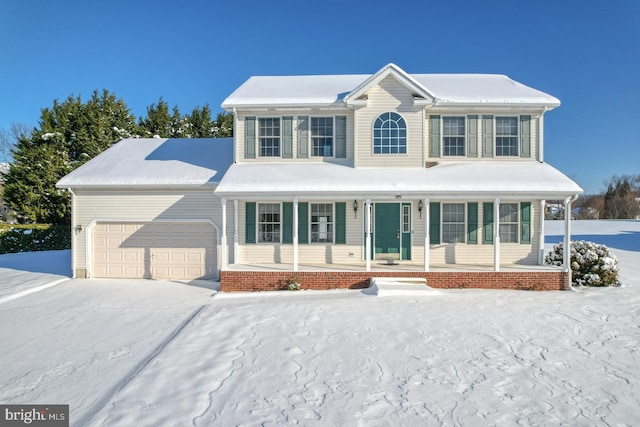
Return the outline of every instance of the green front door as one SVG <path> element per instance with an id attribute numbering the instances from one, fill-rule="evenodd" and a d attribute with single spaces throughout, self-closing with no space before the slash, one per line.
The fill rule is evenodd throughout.
<path id="1" fill-rule="evenodd" d="M 376 203 L 374 215 L 374 253 L 373 255 L 375 259 L 400 259 L 401 224 L 400 217 L 400 203 Z"/>

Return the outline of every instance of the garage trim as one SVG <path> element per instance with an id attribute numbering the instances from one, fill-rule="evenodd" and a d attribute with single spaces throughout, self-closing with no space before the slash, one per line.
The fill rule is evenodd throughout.
<path id="1" fill-rule="evenodd" d="M 218 272 L 218 278 L 220 273 L 221 257 L 220 230 L 213 220 L 209 218 L 172 219 L 158 219 L 150 221 L 148 220 L 133 219 L 129 218 L 125 219 L 113 218 L 95 218 L 85 228 L 86 250 L 85 254 L 86 258 L 86 278 L 93 278 L 93 229 L 97 223 L 140 223 L 144 224 L 161 223 L 208 223 L 216 230 L 216 265 Z"/>

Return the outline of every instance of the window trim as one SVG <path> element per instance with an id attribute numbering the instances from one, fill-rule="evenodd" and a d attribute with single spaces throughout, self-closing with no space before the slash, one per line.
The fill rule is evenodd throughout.
<path id="1" fill-rule="evenodd" d="M 308 244 L 321 245 L 331 245 L 335 244 L 335 227 L 336 223 L 335 210 L 335 202 L 321 203 L 323 202 L 309 202 L 308 216 L 308 220 L 309 234 Z M 312 229 L 313 223 L 312 219 L 313 215 L 313 205 L 331 205 L 331 209 L 332 221 L 327 223 L 331 225 L 331 242 L 313 242 L 313 233 Z"/>
<path id="2" fill-rule="evenodd" d="M 440 137 L 441 149 L 442 157 L 453 158 L 462 158 L 467 156 L 468 132 L 468 122 L 467 115 L 442 115 L 440 122 Z M 462 118 L 464 127 L 463 143 L 462 154 L 458 155 L 451 155 L 445 154 L 445 144 L 444 146 L 445 136 L 444 131 L 445 127 L 444 122 L 446 118 Z"/>
<path id="3" fill-rule="evenodd" d="M 336 124 L 335 115 L 310 115 L 309 118 L 308 141 L 309 147 L 309 158 L 335 158 L 336 144 Z M 332 156 L 321 156 L 313 154 L 314 150 L 314 146 L 313 141 L 314 137 L 313 132 L 313 120 L 319 118 L 331 118 L 332 132 L 331 140 L 332 140 L 331 148 Z"/>
<path id="4" fill-rule="evenodd" d="M 521 130 L 520 115 L 494 115 L 493 120 L 493 132 L 494 158 L 516 158 L 520 156 L 520 134 Z M 501 135 L 499 136 L 497 132 L 497 120 L 500 118 L 516 118 L 516 135 L 505 136 Z M 515 137 L 516 140 L 515 147 L 516 154 L 511 155 L 498 155 L 497 137 Z"/>
<path id="5" fill-rule="evenodd" d="M 256 204 L 256 244 L 263 244 L 267 245 L 278 244 L 282 244 L 283 236 L 283 211 L 282 202 L 262 201 L 263 202 L 258 201 Z M 271 241 L 272 242 L 262 241 L 261 239 L 260 224 L 261 226 L 260 215 L 260 205 L 277 205 L 279 210 L 278 212 L 279 218 L 278 225 L 279 223 L 279 239 L 277 242 Z M 269 224 L 275 224 L 274 222 Z"/>
<path id="6" fill-rule="evenodd" d="M 409 128 L 406 123 L 406 119 L 398 112 L 394 111 L 385 111 L 380 113 L 375 116 L 372 122 L 371 129 L 371 154 L 375 156 L 409 156 L 408 148 L 409 132 Z M 397 114 L 403 122 L 405 134 L 404 139 L 404 152 L 392 153 L 376 153 L 375 138 L 376 123 L 381 116 L 386 115 L 384 114 Z M 398 145 L 398 149 L 402 146 Z"/>
<path id="7" fill-rule="evenodd" d="M 282 116 L 260 116 L 256 118 L 256 129 L 257 153 L 257 157 L 264 158 L 282 158 L 282 146 L 283 142 L 282 127 Z M 278 120 L 278 124 L 279 134 L 277 138 L 278 140 L 278 155 L 272 155 L 270 156 L 262 154 L 262 138 L 276 138 L 271 136 L 262 136 L 260 133 L 261 127 L 260 122 L 265 119 Z"/>
<path id="8" fill-rule="evenodd" d="M 520 211 L 521 207 L 521 203 L 516 201 L 517 202 L 501 202 L 499 206 L 499 210 L 498 223 L 499 227 L 498 230 L 498 234 L 500 237 L 500 244 L 520 244 L 521 217 Z M 517 220 L 514 222 L 503 222 L 501 218 L 501 210 L 504 205 L 515 205 L 515 213 Z M 503 225 L 507 225 L 516 226 L 515 235 L 515 241 L 504 241 L 500 232 Z"/>
<path id="9" fill-rule="evenodd" d="M 440 242 L 443 244 L 467 244 L 468 213 L 467 202 L 457 203 L 459 202 L 447 202 L 445 201 L 440 203 Z M 464 219 L 463 223 L 455 222 L 447 222 L 447 224 L 462 224 L 463 228 L 462 231 L 462 235 L 463 239 L 459 242 L 446 242 L 444 238 L 444 227 L 445 223 L 444 216 L 444 205 L 463 205 L 463 211 Z"/>

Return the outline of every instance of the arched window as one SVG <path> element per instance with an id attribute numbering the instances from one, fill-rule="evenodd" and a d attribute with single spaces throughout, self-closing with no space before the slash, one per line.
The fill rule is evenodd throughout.
<path id="1" fill-rule="evenodd" d="M 387 112 L 380 115 L 376 120 L 374 124 L 373 146 L 374 150 L 374 154 L 406 154 L 406 125 L 404 120 L 399 114 L 392 112 Z"/>

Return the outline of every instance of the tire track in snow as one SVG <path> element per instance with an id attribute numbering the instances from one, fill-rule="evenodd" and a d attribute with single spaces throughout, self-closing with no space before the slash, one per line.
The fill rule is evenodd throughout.
<path id="1" fill-rule="evenodd" d="M 107 405 L 108 402 L 122 389 L 128 384 L 152 361 L 161 353 L 164 348 L 180 334 L 206 306 L 207 305 L 203 305 L 196 309 L 169 335 L 145 358 L 141 361 L 131 370 L 129 374 L 125 375 L 121 381 L 112 387 L 99 399 L 92 405 L 78 421 L 77 425 L 88 425 L 96 414 Z"/>

